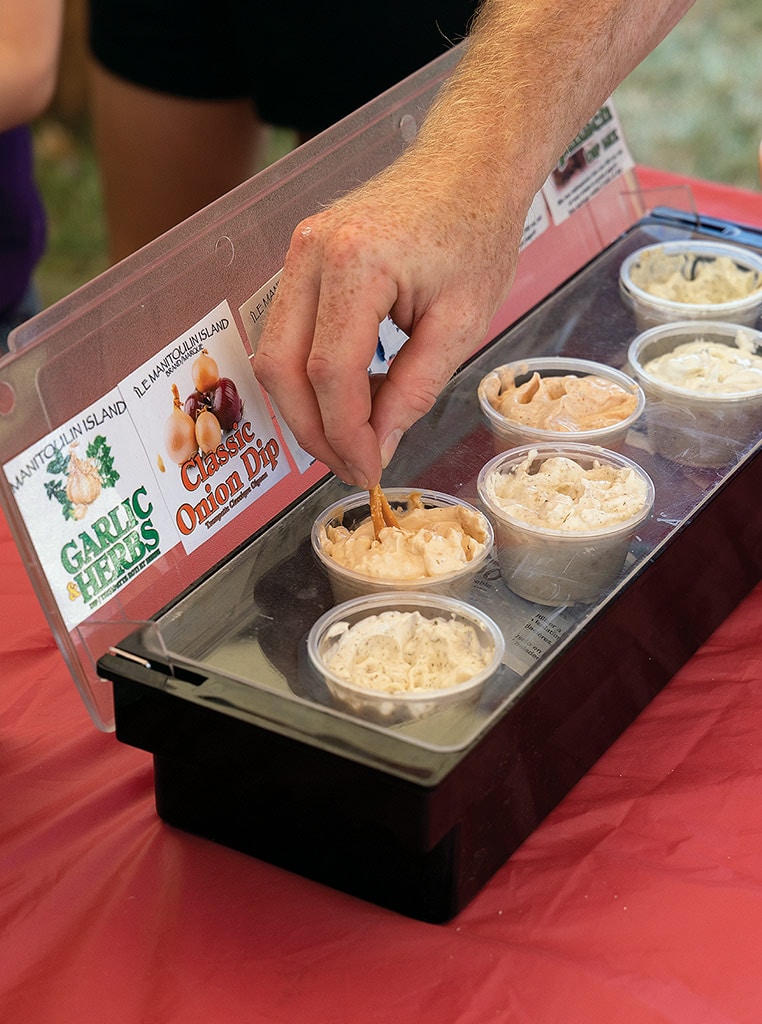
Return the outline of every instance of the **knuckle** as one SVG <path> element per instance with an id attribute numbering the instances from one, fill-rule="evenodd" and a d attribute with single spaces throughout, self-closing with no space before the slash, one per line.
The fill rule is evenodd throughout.
<path id="1" fill-rule="evenodd" d="M 309 252 L 318 244 L 320 235 L 321 214 L 313 214 L 299 222 L 293 230 L 290 241 L 289 252 L 299 255 Z"/>
<path id="2" fill-rule="evenodd" d="M 323 390 L 329 383 L 335 379 L 336 371 L 335 358 L 333 354 L 320 347 L 314 346 L 308 356 L 306 366 L 307 377 L 316 389 Z"/>
<path id="3" fill-rule="evenodd" d="M 400 396 L 404 404 L 414 415 L 416 419 L 428 413 L 435 404 L 444 382 L 431 377 L 413 379 L 408 379 L 405 383 L 404 392 Z"/>
<path id="4" fill-rule="evenodd" d="M 417 388 L 411 392 L 409 398 L 412 410 L 422 416 L 429 412 L 434 405 L 441 389 L 441 385 L 436 382 L 430 381 L 419 383 Z"/>
<path id="5" fill-rule="evenodd" d="M 277 370 L 277 362 L 273 355 L 269 350 L 260 347 L 253 357 L 252 362 L 253 371 L 255 376 L 266 389 L 276 381 Z"/>

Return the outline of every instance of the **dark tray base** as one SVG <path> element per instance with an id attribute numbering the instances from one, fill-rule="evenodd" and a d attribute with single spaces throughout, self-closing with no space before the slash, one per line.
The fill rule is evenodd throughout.
<path id="1" fill-rule="evenodd" d="M 762 576 L 762 520 L 754 513 L 762 490 L 762 458 L 748 460 L 629 586 L 596 615 L 590 626 L 438 784 L 426 788 L 209 707 L 184 700 L 141 679 L 122 658 L 109 657 L 104 667 L 114 682 L 118 739 L 154 753 L 156 801 L 159 815 L 169 823 L 414 918 L 441 923 L 456 914 L 586 772 Z"/>

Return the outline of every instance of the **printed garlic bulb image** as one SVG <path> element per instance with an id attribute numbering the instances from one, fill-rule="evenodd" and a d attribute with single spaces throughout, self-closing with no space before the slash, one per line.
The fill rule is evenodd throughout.
<path id="1" fill-rule="evenodd" d="M 82 519 L 86 513 L 88 505 L 92 504 L 101 493 L 102 485 L 97 466 L 90 458 L 79 458 L 75 450 L 77 446 L 76 442 L 70 446 L 70 451 L 66 494 L 73 506 L 73 513 L 76 519 Z"/>

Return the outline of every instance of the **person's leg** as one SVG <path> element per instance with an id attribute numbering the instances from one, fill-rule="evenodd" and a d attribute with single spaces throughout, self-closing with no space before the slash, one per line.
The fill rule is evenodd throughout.
<path id="1" fill-rule="evenodd" d="M 115 76 L 94 62 L 91 77 L 91 107 L 95 139 L 99 157 L 109 241 L 109 255 L 115 263 L 244 181 L 257 169 L 266 135 L 251 102 L 245 99 L 213 101 L 179 98 L 137 86 Z"/>

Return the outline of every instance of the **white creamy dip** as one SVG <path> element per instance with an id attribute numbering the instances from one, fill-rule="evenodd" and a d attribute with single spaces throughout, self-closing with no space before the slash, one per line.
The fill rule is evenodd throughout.
<path id="1" fill-rule="evenodd" d="M 721 395 L 762 390 L 762 355 L 758 353 L 750 338 L 742 330 L 735 336 L 735 345 L 712 342 L 699 337 L 693 341 L 680 344 L 676 348 L 645 363 L 643 369 L 653 378 L 672 386 L 693 392 Z"/>
<path id="2" fill-rule="evenodd" d="M 608 528 L 627 521 L 643 509 L 648 499 L 648 489 L 645 481 L 636 471 L 628 467 L 613 466 L 595 461 L 591 467 L 585 468 L 572 459 L 561 456 L 548 457 L 536 468 L 536 453 L 530 452 L 524 460 L 509 473 L 494 472 L 485 479 L 485 491 L 494 504 L 512 518 L 536 527 L 564 531 L 591 531 Z"/>
<path id="3" fill-rule="evenodd" d="M 410 612 L 388 610 L 376 615 L 371 615 L 351 625 L 346 622 L 336 623 L 326 634 L 326 639 L 339 638 L 325 659 L 327 667 L 342 679 L 363 688 L 386 693 L 414 692 L 452 688 L 470 679 L 486 666 L 491 652 L 481 644 L 475 628 L 468 623 L 443 617 L 427 618 L 416 611 Z"/>

